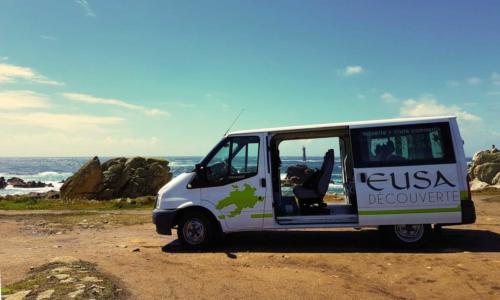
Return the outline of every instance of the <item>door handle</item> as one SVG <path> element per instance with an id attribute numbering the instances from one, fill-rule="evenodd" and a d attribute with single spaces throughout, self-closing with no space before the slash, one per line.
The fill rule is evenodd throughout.
<path id="1" fill-rule="evenodd" d="M 360 173 L 360 181 L 363 183 L 367 182 L 366 181 L 366 173 L 362 172 L 364 173 Z"/>
<path id="2" fill-rule="evenodd" d="M 261 187 L 266 187 L 267 183 L 266 185 L 266 179 L 265 178 L 261 178 L 260 183 L 261 183 Z"/>

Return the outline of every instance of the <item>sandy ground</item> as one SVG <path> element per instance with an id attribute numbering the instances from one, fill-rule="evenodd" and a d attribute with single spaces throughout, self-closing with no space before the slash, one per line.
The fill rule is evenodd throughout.
<path id="1" fill-rule="evenodd" d="M 126 211 L 119 217 L 106 213 L 91 216 L 75 215 L 62 219 L 52 217 L 44 212 L 36 214 L 0 212 L 0 268 L 3 285 L 15 282 L 26 276 L 31 267 L 49 262 L 53 257 L 67 255 L 95 263 L 100 271 L 116 279 L 132 299 L 188 298 L 205 299 L 221 298 L 236 299 L 336 299 L 371 298 L 419 299 L 432 298 L 466 299 L 500 299 L 500 196 L 475 196 L 478 219 L 476 224 L 445 228 L 428 248 L 417 251 L 400 251 L 386 247 L 380 240 L 376 230 L 334 230 L 309 232 L 299 231 L 236 234 L 226 238 L 225 243 L 208 252 L 185 252 L 178 246 L 175 233 L 172 237 L 157 235 L 150 221 L 150 213 L 146 211 Z M 128 220 L 124 226 L 119 218 Z M 72 224 L 58 224 L 65 220 Z"/>

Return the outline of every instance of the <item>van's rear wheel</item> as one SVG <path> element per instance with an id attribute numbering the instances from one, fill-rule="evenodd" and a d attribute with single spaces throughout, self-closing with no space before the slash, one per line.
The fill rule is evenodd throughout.
<path id="1" fill-rule="evenodd" d="M 385 226 L 379 227 L 384 235 L 392 244 L 400 246 L 412 248 L 416 247 L 420 247 L 426 244 L 431 234 L 432 230 L 430 225 L 424 224 L 398 224 L 400 225 Z"/>
<path id="2" fill-rule="evenodd" d="M 179 221 L 178 228 L 177 232 L 178 238 L 181 243 L 185 248 L 197 250 L 206 248 L 213 242 L 214 236 L 214 225 L 208 216 L 200 212 L 188 212 L 181 217 Z"/>

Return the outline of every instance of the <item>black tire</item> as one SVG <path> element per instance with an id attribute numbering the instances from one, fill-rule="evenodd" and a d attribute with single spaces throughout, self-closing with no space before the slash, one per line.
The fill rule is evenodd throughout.
<path id="1" fill-rule="evenodd" d="M 432 229 L 431 225 L 425 224 L 400 224 L 402 225 L 380 226 L 379 229 L 383 235 L 384 239 L 390 243 L 391 245 L 403 248 L 419 248 L 427 244 L 432 234 Z"/>
<path id="2" fill-rule="evenodd" d="M 216 227 L 211 218 L 202 212 L 187 212 L 181 216 L 178 225 L 177 234 L 180 242 L 184 248 L 194 250 L 200 250 L 208 248 L 214 241 L 216 231 Z"/>

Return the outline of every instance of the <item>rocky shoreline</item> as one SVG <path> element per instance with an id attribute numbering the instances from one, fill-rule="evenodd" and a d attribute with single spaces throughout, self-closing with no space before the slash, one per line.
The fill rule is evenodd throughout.
<path id="1" fill-rule="evenodd" d="M 49 183 L 48 184 L 40 181 L 25 181 L 22 179 L 17 177 L 13 177 L 6 180 L 4 177 L 0 177 L 0 189 L 3 189 L 10 185 L 16 188 L 37 188 L 50 187 L 54 187 L 53 184 Z"/>
<path id="2" fill-rule="evenodd" d="M 473 157 L 468 169 L 468 174 L 471 181 L 470 183 L 471 191 L 477 191 L 497 189 L 500 193 L 500 151 L 494 147 L 490 150 L 484 150 L 476 152 Z"/>
<path id="3" fill-rule="evenodd" d="M 162 159 L 139 157 L 126 158 L 122 157 L 111 159 L 101 164 L 100 159 L 96 156 L 82 165 L 78 171 L 65 180 L 59 191 L 53 190 L 45 192 L 32 192 L 25 194 L 0 196 L 1 199 L 11 200 L 31 198 L 34 199 L 97 200 L 125 199 L 145 197 L 146 196 L 155 196 L 160 188 L 172 179 L 172 174 L 168 165 L 168 161 Z M 0 177 L 0 189 L 10 186 L 18 188 L 47 188 L 54 187 L 53 184 L 34 181 L 24 181 L 22 178 L 14 177 L 7 179 Z"/>

